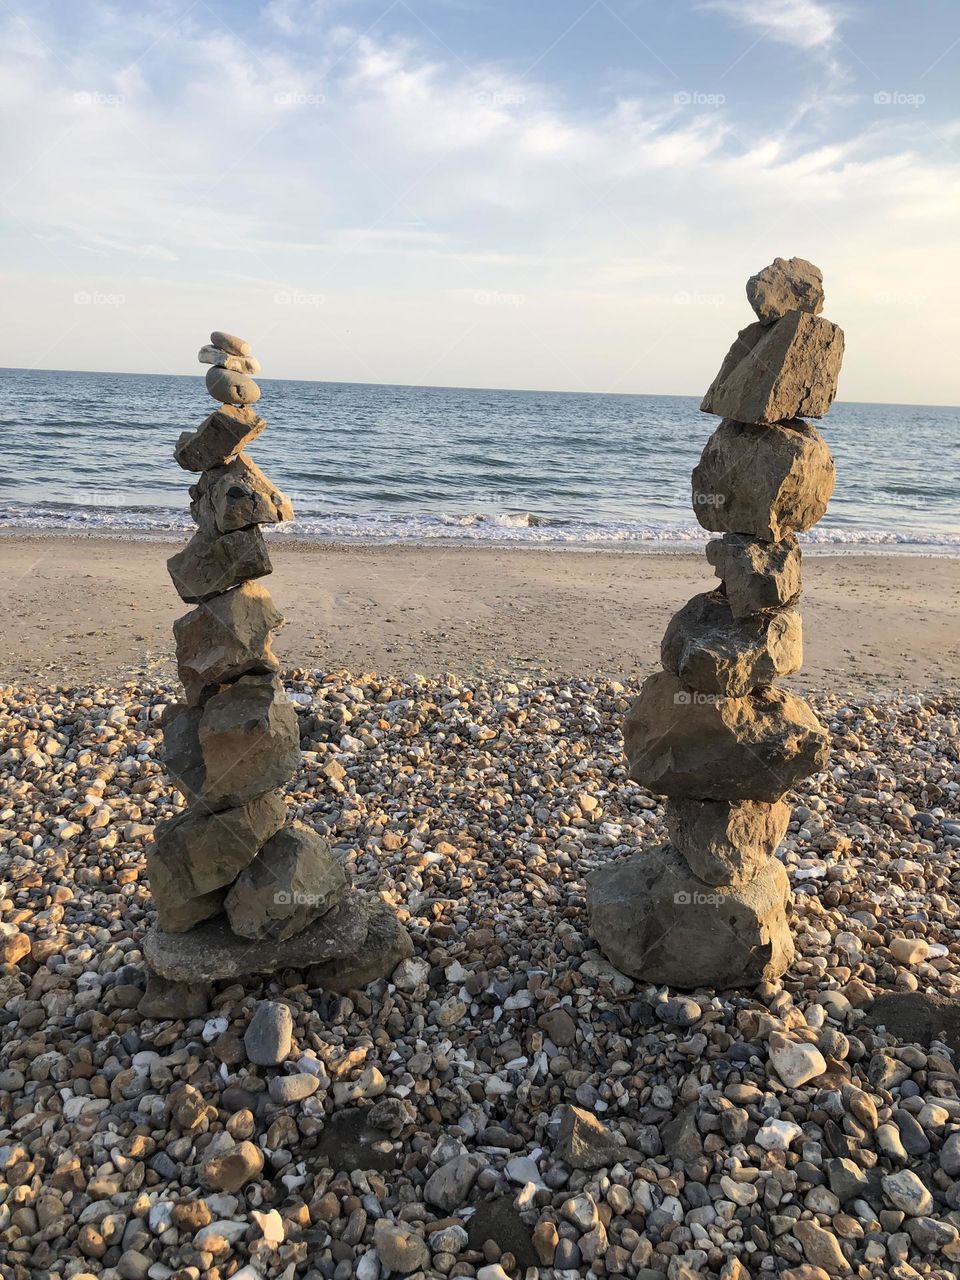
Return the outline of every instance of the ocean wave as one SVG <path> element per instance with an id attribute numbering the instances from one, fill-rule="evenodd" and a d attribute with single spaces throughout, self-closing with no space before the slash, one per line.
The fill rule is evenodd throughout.
<path id="1" fill-rule="evenodd" d="M 482 543 L 540 547 L 678 548 L 703 544 L 711 535 L 694 523 L 648 520 L 606 520 L 588 521 L 545 516 L 527 512 L 408 513 L 307 513 L 279 528 L 269 530 L 271 538 L 340 543 Z M 194 528 L 187 511 L 163 507 L 95 507 L 50 503 L 33 505 L 9 503 L 0 507 L 0 531 L 109 536 L 129 538 L 170 536 L 179 538 Z M 919 547 L 960 554 L 960 534 L 913 530 L 876 530 L 827 524 L 800 536 L 807 547 Z"/>

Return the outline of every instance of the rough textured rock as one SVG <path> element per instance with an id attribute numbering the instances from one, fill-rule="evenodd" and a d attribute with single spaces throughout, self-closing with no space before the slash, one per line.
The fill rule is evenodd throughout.
<path id="1" fill-rule="evenodd" d="M 226 888 L 215 889 L 209 892 L 192 894 L 177 885 L 150 851 L 147 856 L 147 874 L 160 928 L 171 934 L 183 933 L 203 921 L 216 916 L 222 912 L 226 893 Z"/>
<path id="2" fill-rule="evenodd" d="M 247 580 L 259 578 L 272 572 L 272 567 L 263 537 L 258 526 L 220 535 L 199 528 L 182 551 L 167 560 L 167 567 L 178 594 L 186 603 L 196 603 L 226 592 Z"/>
<path id="3" fill-rule="evenodd" d="M 257 383 L 249 375 L 214 365 L 208 368 L 205 378 L 206 389 L 213 398 L 225 404 L 243 406 L 255 404 L 260 398 L 261 392 Z"/>
<path id="4" fill-rule="evenodd" d="M 700 525 L 713 532 L 731 532 L 774 543 L 790 534 L 811 528 L 824 514 L 835 483 L 835 466 L 828 446 L 816 428 L 799 421 L 770 426 L 760 426 L 727 419 L 712 433 L 693 472 L 693 507 Z"/>
<path id="5" fill-rule="evenodd" d="M 843 331 L 830 321 L 803 311 L 791 311 L 769 326 L 757 321 L 741 331 L 724 360 L 720 370 L 701 403 L 701 411 L 750 423 L 771 424 L 800 417 L 823 417 L 835 397 L 844 348 Z"/>
<path id="6" fill-rule="evenodd" d="M 689 690 L 670 672 L 659 672 L 647 678 L 625 721 L 624 736 L 631 777 L 653 791 L 673 797 L 775 801 L 799 781 L 826 766 L 830 739 L 806 701 L 775 687 L 764 688 L 742 698 L 727 698 Z"/>
<path id="7" fill-rule="evenodd" d="M 360 944 L 355 949 L 328 960 L 314 963 L 308 971 L 307 978 L 310 986 L 341 993 L 362 988 L 379 978 L 392 973 L 398 964 L 413 954 L 412 939 L 390 906 L 378 897 L 372 896 L 366 899 L 367 931 Z"/>
<path id="8" fill-rule="evenodd" d="M 328 843 L 303 823 L 294 822 L 280 830 L 269 839 L 257 855 L 240 873 L 227 894 L 225 908 L 232 929 L 238 935 L 255 940 L 287 938 L 330 910 L 345 898 L 348 892 L 347 880 Z"/>
<path id="9" fill-rule="evenodd" d="M 212 810 L 240 807 L 261 794 L 284 785 L 295 773 L 300 760 L 297 714 L 276 677 L 246 675 L 211 697 L 202 708 L 191 708 L 179 703 L 169 708 L 164 718 L 164 760 L 174 782 L 191 802 L 199 801 Z"/>
<path id="10" fill-rule="evenodd" d="M 137 1008 L 143 1018 L 170 1019 L 187 1019 L 204 1016 L 210 1008 L 210 989 L 208 984 L 197 982 L 190 983 L 174 982 L 152 972 L 148 976 L 146 990 Z"/>
<path id="11" fill-rule="evenodd" d="M 147 870 L 152 894 L 160 912 L 162 927 L 170 928 L 164 921 L 163 901 L 187 895 L 195 897 L 229 885 L 254 859 L 265 843 L 281 829 L 286 815 L 286 807 L 279 793 L 269 792 L 241 807 L 213 813 L 191 810 L 157 825 L 154 844 L 146 850 Z"/>
<path id="12" fill-rule="evenodd" d="M 259 436 L 267 424 L 252 408 L 223 406 L 207 417 L 197 430 L 181 433 L 174 450 L 175 459 L 182 468 L 189 471 L 201 472 L 224 464 Z"/>
<path id="13" fill-rule="evenodd" d="M 210 335 L 210 341 L 211 345 L 230 354 L 243 357 L 251 357 L 251 347 L 249 342 L 235 335 L 222 331 L 213 331 Z"/>
<path id="14" fill-rule="evenodd" d="M 716 989 L 750 985 L 781 976 L 793 958 L 793 945 L 784 908 L 790 893 L 786 872 L 779 862 L 771 859 L 761 873 L 743 887 L 719 889 L 696 878 L 673 846 L 666 845 L 605 866 L 588 877 L 588 902 L 592 934 L 603 941 L 604 953 L 616 968 L 639 980 L 682 988 L 705 986 Z"/>
<path id="15" fill-rule="evenodd" d="M 755 877 L 775 853 L 788 828 L 792 806 L 784 802 L 735 801 L 684 799 L 680 797 L 666 801 L 666 818 L 670 840 L 696 876 L 711 885 L 741 885 Z"/>
<path id="16" fill-rule="evenodd" d="M 795 257 L 787 259 L 778 256 L 773 262 L 748 279 L 746 289 L 748 301 L 761 322 L 771 324 L 793 309 L 819 316 L 824 304 L 823 278 L 820 269 L 805 259 Z"/>
<path id="17" fill-rule="evenodd" d="M 260 373 L 261 369 L 260 362 L 253 356 L 240 356 L 226 352 L 208 343 L 199 349 L 198 358 L 200 363 L 218 366 L 231 371 L 254 375 Z"/>
<path id="18" fill-rule="evenodd" d="M 178 673 L 190 705 L 197 705 L 208 692 L 245 674 L 275 672 L 279 665 L 271 647 L 271 633 L 283 623 L 283 617 L 276 608 L 268 591 L 256 582 L 245 582 L 235 589 L 209 599 L 174 622 L 173 630 L 176 643 Z"/>
<path id="19" fill-rule="evenodd" d="M 205 471 L 191 491 L 191 513 L 200 527 L 226 533 L 253 525 L 282 522 L 293 518 L 293 508 L 290 501 L 247 456 L 241 453 L 228 463 Z"/>
<path id="20" fill-rule="evenodd" d="M 612 1166 L 620 1162 L 626 1153 L 626 1148 L 618 1136 L 591 1113 L 575 1106 L 567 1105 L 562 1114 L 556 1149 L 557 1155 L 572 1168 L 591 1171 Z"/>
<path id="21" fill-rule="evenodd" d="M 706 546 L 706 557 L 720 579 L 734 619 L 761 612 L 781 608 L 795 603 L 801 593 L 801 552 L 797 539 L 791 534 L 776 542 L 762 541 L 736 533 L 727 533 L 721 538 L 711 540 Z"/>
<path id="22" fill-rule="evenodd" d="M 665 670 L 671 671 L 693 690 L 737 697 L 799 670 L 802 664 L 802 628 L 799 612 L 790 608 L 736 620 L 726 599 L 718 592 L 695 596 L 673 617 L 666 630 L 661 647 L 661 659 Z"/>

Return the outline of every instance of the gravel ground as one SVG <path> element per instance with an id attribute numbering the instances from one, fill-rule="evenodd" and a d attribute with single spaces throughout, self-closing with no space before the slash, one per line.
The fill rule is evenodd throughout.
<path id="1" fill-rule="evenodd" d="M 218 984 L 207 1007 L 160 1019 L 139 1012 L 146 976 L 139 944 L 151 914 L 142 856 L 154 824 L 181 804 L 159 765 L 159 714 L 175 692 L 166 685 L 0 691 L 0 951 L 0 1273 L 5 1277 L 95 1275 L 126 1280 L 256 1280 L 260 1277 L 511 1276 L 757 1277 L 960 1276 L 960 1032 L 953 1001 L 960 1001 L 960 706 L 948 699 L 816 704 L 836 737 L 831 767 L 799 793 L 783 856 L 793 881 L 798 958 L 783 983 L 746 993 L 670 993 L 624 979 L 595 951 L 584 914 L 584 876 L 594 866 L 665 838 L 662 804 L 624 777 L 619 726 L 629 693 L 615 682 L 416 680 L 293 672 L 286 683 L 301 712 L 305 765 L 287 795 L 292 813 L 330 834 L 357 884 L 380 891 L 410 927 L 418 950 L 386 980 L 344 997 L 310 989 L 296 973 L 245 987 Z M 906 1000 L 924 1043 L 895 1040 L 875 1014 L 882 991 Z"/>

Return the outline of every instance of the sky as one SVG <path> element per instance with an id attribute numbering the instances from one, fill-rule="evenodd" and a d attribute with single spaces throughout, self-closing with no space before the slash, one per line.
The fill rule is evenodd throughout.
<path id="1" fill-rule="evenodd" d="M 191 374 L 210 329 L 222 328 L 250 339 L 267 377 L 625 393 L 703 394 L 737 330 L 751 321 L 744 281 L 777 255 L 808 257 L 824 271 L 827 316 L 846 330 L 840 399 L 956 405 L 960 313 L 954 298 L 960 262 L 960 7 L 955 0 L 385 0 L 157 0 L 142 4 L 87 0 L 4 0 L 0 7 L 0 103 L 4 157 L 0 204 L 0 358 L 7 366 Z"/>

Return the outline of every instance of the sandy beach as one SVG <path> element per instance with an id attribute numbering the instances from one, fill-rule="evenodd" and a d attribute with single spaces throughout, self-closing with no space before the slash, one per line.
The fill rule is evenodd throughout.
<path id="1" fill-rule="evenodd" d="M 657 665 L 661 633 L 670 617 L 695 591 L 712 589 L 716 581 L 699 551 L 677 554 L 542 551 L 459 547 L 338 547 L 273 540 L 270 590 L 288 620 L 274 647 L 289 669 L 480 675 L 498 672 L 600 675 L 631 681 Z M 66 684 L 119 681 L 132 674 L 173 675 L 171 622 L 186 609 L 172 588 L 164 563 L 179 545 L 157 541 L 11 536 L 0 541 L 6 591 L 0 627 L 0 681 Z M 807 554 L 804 570 L 805 669 L 788 682 L 798 689 L 862 692 L 880 698 L 910 691 L 948 691 L 960 684 L 960 560 L 917 555 Z"/>

